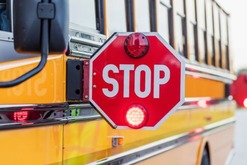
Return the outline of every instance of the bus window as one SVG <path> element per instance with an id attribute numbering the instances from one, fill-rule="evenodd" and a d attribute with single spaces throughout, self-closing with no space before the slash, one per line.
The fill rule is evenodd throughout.
<path id="1" fill-rule="evenodd" d="M 6 0 L 0 0 L 0 29 L 1 31 L 5 31 L 10 32 L 10 22 L 7 16 L 7 7 Z"/>
<path id="2" fill-rule="evenodd" d="M 214 3 L 213 7 L 213 11 L 214 25 L 214 32 L 215 38 L 219 40 L 220 38 L 219 23 L 219 10 L 218 6 Z"/>
<path id="3" fill-rule="evenodd" d="M 205 28 L 205 13 L 204 0 L 197 0 L 197 16 L 198 26 L 201 28 Z"/>
<path id="4" fill-rule="evenodd" d="M 214 22 L 213 20 L 214 24 L 214 32 L 215 42 L 214 40 L 215 44 L 215 65 L 216 67 L 220 67 L 220 32 L 219 28 L 220 30 L 219 19 L 219 9 L 216 3 L 214 3 L 213 6 L 213 16 Z"/>
<path id="5" fill-rule="evenodd" d="M 200 62 L 203 63 L 207 63 L 206 55 L 205 46 L 205 40 L 206 42 L 205 36 L 206 38 L 205 33 L 205 31 L 201 29 L 199 29 L 198 34 L 198 44 L 199 42 L 198 46 L 200 57 Z"/>
<path id="6" fill-rule="evenodd" d="M 214 42 L 213 29 L 213 19 L 212 4 L 212 0 L 206 0 L 206 20 L 207 26 L 206 24 L 207 38 L 207 55 L 209 58 L 209 64 L 215 66 L 215 59 L 214 48 L 214 44 L 213 40 Z"/>
<path id="7" fill-rule="evenodd" d="M 226 49 L 226 69 L 230 71 L 231 70 L 230 65 L 230 58 L 229 51 L 229 47 L 227 44 Z"/>
<path id="8" fill-rule="evenodd" d="M 226 15 L 222 10 L 220 13 L 221 27 L 221 40 L 223 44 L 227 44 L 228 43 L 227 36 L 228 38 L 227 33 L 227 19 Z"/>
<path id="9" fill-rule="evenodd" d="M 169 43 L 170 43 L 170 38 L 169 40 L 170 35 L 169 33 L 170 27 L 169 25 L 171 21 L 168 19 L 170 19 L 169 15 L 171 8 L 170 3 L 165 2 L 161 1 L 160 1 L 158 5 L 158 17 L 157 21 L 158 25 L 158 29 L 157 30 L 164 39 Z"/>
<path id="10" fill-rule="evenodd" d="M 189 20 L 190 21 L 195 23 L 196 22 L 195 11 L 195 0 L 188 0 L 186 1 L 187 3 L 187 16 Z"/>
<path id="11" fill-rule="evenodd" d="M 115 32 L 126 32 L 127 30 L 126 15 L 125 0 L 106 0 L 106 10 L 105 8 L 106 14 L 106 24 L 107 30 L 106 35 L 109 36 L 113 34 Z"/>
<path id="12" fill-rule="evenodd" d="M 202 63 L 208 63 L 206 56 L 205 46 L 206 42 L 205 44 L 206 39 L 205 22 L 205 13 L 204 0 L 197 0 L 197 14 L 198 30 L 198 45 L 199 61 Z"/>
<path id="13" fill-rule="evenodd" d="M 215 59 L 214 48 L 214 44 L 213 40 L 214 40 L 213 36 L 209 35 L 207 35 L 207 47 L 206 52 L 207 50 L 207 55 L 210 59 L 209 60 L 209 65 L 211 65 L 215 66 Z"/>
<path id="14" fill-rule="evenodd" d="M 195 45 L 195 37 L 197 25 L 195 13 L 195 0 L 188 0 L 186 1 L 187 5 L 187 11 L 188 27 L 188 34 L 187 32 L 188 40 L 188 47 L 189 59 L 192 61 L 198 61 L 198 56 L 196 52 Z"/>
<path id="15" fill-rule="evenodd" d="M 175 3 L 176 10 L 178 13 L 183 14 L 184 14 L 184 1 L 182 0 L 175 0 L 174 5 Z"/>
<path id="16" fill-rule="evenodd" d="M 221 35 L 221 54 L 222 62 L 221 60 L 222 64 L 221 65 L 223 69 L 226 69 L 227 57 L 226 52 L 228 51 L 226 51 L 228 43 L 227 28 L 227 19 L 226 14 L 222 9 L 220 12 L 220 23 L 221 31 L 220 29 Z"/>
<path id="17" fill-rule="evenodd" d="M 196 54 L 195 47 L 195 25 L 191 23 L 189 23 L 188 30 L 188 36 L 189 52 L 189 59 L 192 61 L 198 61 L 198 58 Z"/>
<path id="18" fill-rule="evenodd" d="M 229 47 L 229 28 L 228 23 L 229 25 L 228 20 L 228 15 L 226 15 L 226 32 L 227 38 L 226 36 L 227 41 L 226 48 L 226 70 L 227 68 L 230 72 L 231 69 L 230 66 L 230 62 Z"/>
<path id="19" fill-rule="evenodd" d="M 207 30 L 207 34 L 208 33 L 212 35 L 213 35 L 213 19 L 212 4 L 212 0 L 207 0 L 206 3 L 206 16 L 207 28 L 206 26 Z"/>
<path id="20" fill-rule="evenodd" d="M 184 5 L 183 0 L 175 0 L 174 4 L 175 10 L 176 8 L 175 21 L 175 32 L 174 36 L 175 40 L 175 48 L 178 52 L 181 55 L 186 56 L 185 52 L 186 47 L 185 40 L 185 28 L 186 22 L 185 22 Z"/>
<path id="21" fill-rule="evenodd" d="M 184 43 L 185 45 L 184 40 L 185 42 L 184 38 L 185 38 L 184 35 L 183 31 L 184 25 L 183 27 L 184 21 L 183 17 L 182 17 L 178 15 L 176 15 L 175 20 L 175 24 L 176 24 L 175 28 L 175 32 L 176 44 L 177 50 L 180 55 L 184 55 L 184 45 L 185 47 Z"/>
<path id="22" fill-rule="evenodd" d="M 70 4 L 70 22 L 81 26 L 87 28 L 91 29 L 96 30 L 96 24 L 95 7 L 95 2 L 91 0 L 69 0 Z"/>
<path id="23" fill-rule="evenodd" d="M 150 32 L 151 28 L 150 30 L 150 23 L 149 0 L 135 0 L 134 6 L 135 22 L 135 31 L 140 32 Z"/>

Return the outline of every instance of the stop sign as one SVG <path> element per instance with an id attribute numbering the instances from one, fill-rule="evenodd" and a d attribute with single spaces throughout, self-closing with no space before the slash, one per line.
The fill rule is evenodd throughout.
<path id="1" fill-rule="evenodd" d="M 157 33 L 115 33 L 92 57 L 90 60 L 89 95 L 89 101 L 108 122 L 115 128 L 156 128 L 163 122 L 179 107 L 184 103 L 184 84 L 185 66 L 184 61 L 181 56 L 177 54 L 169 44 Z"/>

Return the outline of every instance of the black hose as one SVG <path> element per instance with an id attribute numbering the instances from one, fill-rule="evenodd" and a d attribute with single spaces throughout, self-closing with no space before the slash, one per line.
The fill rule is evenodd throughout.
<path id="1" fill-rule="evenodd" d="M 37 74 L 43 69 L 46 64 L 48 56 L 49 50 L 49 41 L 48 22 L 49 24 L 48 19 L 43 19 L 42 22 L 42 28 L 41 51 L 41 59 L 39 63 L 36 68 L 33 69 L 19 77 L 13 80 L 5 82 L 0 82 L 0 88 L 4 88 L 11 87 L 15 86 L 23 82 Z"/>

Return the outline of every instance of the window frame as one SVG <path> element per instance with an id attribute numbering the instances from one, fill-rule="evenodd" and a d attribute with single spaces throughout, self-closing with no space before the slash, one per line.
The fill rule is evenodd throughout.
<path id="1" fill-rule="evenodd" d="M 134 23 L 134 31 L 136 32 L 151 32 L 152 29 L 150 28 L 152 28 L 151 23 L 152 23 L 151 20 L 150 5 L 150 0 L 146 0 L 148 4 L 148 14 L 149 22 L 148 20 L 149 24 L 149 28 L 148 26 L 149 30 L 147 31 L 146 30 L 144 31 L 140 29 L 137 29 L 138 27 L 137 23 L 138 25 L 137 19 L 138 21 L 137 14 L 136 6 L 138 6 L 137 3 L 139 2 L 135 1 L 134 1 L 133 5 L 133 9 Z"/>
<path id="2" fill-rule="evenodd" d="M 177 17 L 180 17 L 181 19 L 182 30 L 183 50 L 183 54 L 178 53 L 181 54 L 179 55 L 186 57 L 184 58 L 188 58 L 187 49 L 188 51 L 187 46 L 187 30 L 186 23 L 187 25 L 186 20 L 186 10 L 185 3 L 186 5 L 186 0 L 179 0 L 183 2 L 183 12 L 177 10 L 179 9 L 176 6 L 175 1 L 172 1 L 173 11 L 173 29 L 174 27 L 173 34 L 173 40 L 174 44 L 173 46 L 178 52 L 177 39 L 176 34 L 179 34 L 176 31 L 177 26 L 176 22 Z"/>
<path id="3" fill-rule="evenodd" d="M 214 45 L 215 50 L 214 48 L 215 60 L 215 67 L 220 68 L 221 62 L 220 63 L 221 59 L 221 49 L 220 32 L 220 18 L 219 11 L 220 9 L 218 5 L 215 1 L 212 2 L 213 8 L 213 17 L 214 33 L 214 43 L 215 47 Z"/>
<path id="4" fill-rule="evenodd" d="M 104 26 L 105 28 L 104 32 L 105 30 L 104 34 L 108 37 L 109 37 L 114 33 L 110 34 L 109 27 L 108 29 L 109 25 L 109 21 L 108 23 L 109 20 L 107 16 L 107 11 L 108 13 L 107 7 L 107 3 L 110 3 L 106 1 L 108 0 L 105 0 L 104 3 L 104 17 L 105 15 L 104 20 Z M 126 0 L 121 0 L 125 2 L 124 3 L 125 7 L 124 10 L 125 14 L 124 12 L 125 22 L 125 29 L 127 29 L 123 32 L 127 32 L 128 31 L 127 26 L 128 22 L 127 18 L 128 20 L 127 13 L 128 11 L 126 5 Z M 122 33 L 122 30 L 121 31 Z"/>
<path id="5" fill-rule="evenodd" d="M 192 0 L 188 1 L 189 0 L 185 1 L 186 9 L 185 7 L 186 17 L 187 35 L 187 44 L 188 48 L 187 49 L 187 53 L 188 59 L 192 62 L 199 62 L 198 49 L 198 43 L 197 25 L 196 8 L 196 0 Z M 194 52 L 194 59 L 192 59 L 191 54 L 191 44 L 190 40 L 191 34 L 193 39 L 192 39 L 194 43 L 194 48 L 193 46 Z M 194 12 L 193 17 L 195 18 L 189 17 L 192 15 L 189 13 L 193 11 Z M 191 29 L 192 27 L 192 31 Z M 194 3 L 191 3 L 192 2 Z"/>
<path id="6" fill-rule="evenodd" d="M 208 61 L 207 50 L 206 51 L 207 47 L 206 28 L 206 15 L 205 11 L 206 9 L 205 0 L 201 0 L 203 5 L 202 7 L 204 8 L 204 16 L 203 20 L 198 20 L 201 19 L 199 15 L 199 10 L 198 1 L 200 0 L 196 0 L 196 14 L 197 30 L 197 51 L 198 59 L 199 63 L 208 65 Z M 199 22 L 203 22 L 204 27 L 202 27 L 199 23 Z M 200 45 L 203 45 L 203 49 L 204 49 L 202 52 Z M 200 34 L 202 31 L 203 35 L 200 35 Z M 201 43 L 202 42 L 204 43 Z"/>
<path id="7" fill-rule="evenodd" d="M 213 5 L 213 1 L 211 0 L 206 0 L 205 4 L 206 10 L 205 8 L 206 15 L 205 13 L 206 19 L 206 45 L 206 53 L 208 57 L 208 64 L 212 66 L 216 66 L 215 57 L 215 45 L 214 28 L 214 20 Z M 212 49 L 211 50 L 210 52 L 209 48 L 209 44 L 211 44 Z M 211 23 L 208 22 L 211 21 Z M 211 27 L 208 26 L 211 25 Z M 211 40 L 211 42 L 208 41 Z M 210 17 L 212 18 L 209 18 Z"/>
<path id="8" fill-rule="evenodd" d="M 160 11 L 160 5 L 163 5 L 167 10 L 167 23 L 168 21 L 167 28 L 168 28 L 167 33 L 168 34 L 167 39 L 169 40 L 166 40 L 169 44 L 172 44 L 172 29 L 173 31 L 172 26 L 173 28 L 172 23 L 172 9 L 171 2 L 167 3 L 167 1 L 161 0 L 156 0 L 156 25 L 157 29 L 156 30 L 157 32 L 161 31 L 159 24 L 161 22 L 160 19 L 159 15 L 160 15 L 162 11 Z M 166 37 L 162 36 L 163 37 L 165 38 Z"/>

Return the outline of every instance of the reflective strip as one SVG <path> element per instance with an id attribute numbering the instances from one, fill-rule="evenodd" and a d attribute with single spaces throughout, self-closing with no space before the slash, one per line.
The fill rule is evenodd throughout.
<path id="1" fill-rule="evenodd" d="M 48 104 L 40 105 L 30 104 L 8 105 L 0 105 L 0 116 L 2 116 L 2 124 L 0 124 L 0 130 L 4 129 L 23 128 L 31 125 L 32 127 L 41 125 L 40 123 L 42 122 L 42 125 L 48 125 L 60 123 L 67 123 L 85 121 L 96 120 L 102 118 L 100 114 L 89 104 L 76 104 L 68 105 L 68 103 L 63 103 L 61 104 Z M 229 105 L 234 103 L 234 100 L 224 99 L 212 99 L 209 97 L 197 97 L 193 98 L 186 98 L 184 104 L 177 110 L 188 110 L 197 109 L 199 110 L 203 108 L 197 102 L 202 100 L 207 101 L 208 106 L 206 107 L 221 105 Z M 19 122 L 13 121 L 6 119 L 5 113 L 12 112 L 16 111 L 29 111 L 33 112 L 38 111 L 45 111 L 49 112 L 48 116 L 42 118 L 42 120 L 28 121 L 23 121 Z M 58 112 L 63 113 L 63 116 L 51 115 Z M 212 125 L 208 125 L 208 127 Z"/>
<path id="2" fill-rule="evenodd" d="M 57 104 L 19 104 L 3 105 L 5 104 L 0 105 L 0 112 L 18 111 L 19 111 L 26 108 L 32 108 L 34 110 L 43 110 L 47 111 L 54 110 L 65 110 L 69 108 L 68 103 L 61 103 Z"/>
<path id="3" fill-rule="evenodd" d="M 144 160 L 164 152 L 178 147 L 184 144 L 197 139 L 193 139 L 193 137 L 198 136 L 203 136 L 218 132 L 227 128 L 235 124 L 235 117 L 220 121 L 216 123 L 208 125 L 203 128 L 201 132 L 190 132 L 184 133 L 167 138 L 148 144 L 131 150 L 117 155 L 111 156 L 101 160 L 94 162 L 90 163 L 90 165 L 93 164 L 133 164 Z"/>
<path id="4" fill-rule="evenodd" d="M 218 77 L 222 79 L 222 78 L 229 81 L 233 81 L 236 80 L 237 77 L 236 76 L 232 74 L 228 71 L 221 69 L 217 68 L 213 68 L 205 65 L 205 66 L 198 65 L 190 63 L 187 59 L 186 62 L 186 71 L 189 71 L 186 73 L 200 73 L 205 75 L 209 75 Z"/>

